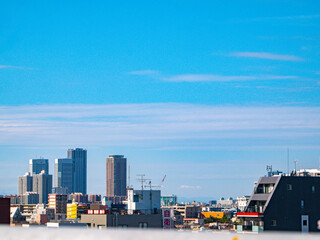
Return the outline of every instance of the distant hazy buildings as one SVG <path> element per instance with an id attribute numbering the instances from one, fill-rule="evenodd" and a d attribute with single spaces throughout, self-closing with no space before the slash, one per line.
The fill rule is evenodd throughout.
<path id="1" fill-rule="evenodd" d="M 29 162 L 29 171 L 31 175 L 38 174 L 43 170 L 48 174 L 49 174 L 49 170 L 48 159 L 44 159 L 40 158 L 41 159 L 30 159 Z"/>
<path id="2" fill-rule="evenodd" d="M 52 193 L 63 194 L 68 194 L 69 191 L 68 188 L 64 187 L 53 187 L 52 192 Z"/>
<path id="3" fill-rule="evenodd" d="M 50 194 L 52 190 L 52 175 L 47 174 L 44 170 L 39 174 L 37 174 L 33 175 L 33 192 L 37 192 L 39 195 L 39 203 L 48 203 L 48 194 Z"/>
<path id="4" fill-rule="evenodd" d="M 73 192 L 74 184 L 74 164 L 72 159 L 64 158 L 58 158 L 60 159 L 55 159 L 55 187 L 62 188 L 67 188 L 68 193 L 72 193 Z"/>
<path id="5" fill-rule="evenodd" d="M 240 212 L 243 212 L 245 209 L 250 198 L 250 196 L 244 196 L 240 197 L 237 197 L 236 204 L 237 202 L 237 207 Z"/>
<path id="6" fill-rule="evenodd" d="M 101 202 L 101 195 L 97 194 L 91 194 L 93 195 L 89 195 L 89 201 L 90 203 L 94 203 Z"/>
<path id="7" fill-rule="evenodd" d="M 115 203 L 120 202 L 126 198 L 126 183 L 127 159 L 122 155 L 110 155 L 106 160 L 106 197 L 110 200 Z"/>
<path id="8" fill-rule="evenodd" d="M 67 158 L 73 160 L 74 168 L 74 172 L 73 191 L 71 192 L 80 192 L 84 194 L 88 193 L 87 192 L 87 150 L 80 148 L 76 148 L 74 149 L 69 149 L 67 153 Z"/>
<path id="9" fill-rule="evenodd" d="M 70 195 L 72 196 L 72 202 L 81 203 L 88 203 L 88 196 L 87 194 L 79 193 L 74 193 Z"/>
<path id="10" fill-rule="evenodd" d="M 19 176 L 18 179 L 18 194 L 21 195 L 29 191 L 32 191 L 33 189 L 33 179 L 29 172 L 28 172 L 23 176 Z"/>

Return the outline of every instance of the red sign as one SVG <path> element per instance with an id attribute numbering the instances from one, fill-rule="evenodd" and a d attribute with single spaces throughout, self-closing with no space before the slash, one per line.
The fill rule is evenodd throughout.
<path id="1" fill-rule="evenodd" d="M 106 210 L 87 210 L 87 214 L 106 214 Z"/>
<path id="2" fill-rule="evenodd" d="M 167 217 L 170 218 L 170 210 L 165 210 L 163 211 L 163 215 L 166 219 Z"/>
<path id="3" fill-rule="evenodd" d="M 171 210 L 170 208 L 164 208 L 162 209 L 163 221 L 163 229 L 171 229 L 172 225 Z"/>

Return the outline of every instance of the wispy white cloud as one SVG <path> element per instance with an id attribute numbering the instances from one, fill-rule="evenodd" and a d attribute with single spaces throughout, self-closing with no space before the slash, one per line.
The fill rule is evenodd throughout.
<path id="1" fill-rule="evenodd" d="M 202 188 L 198 185 L 195 186 L 191 185 L 181 185 L 180 188 L 183 189 L 199 189 Z"/>
<path id="2" fill-rule="evenodd" d="M 152 70 L 148 69 L 146 70 L 142 70 L 129 72 L 129 74 L 134 75 L 154 75 L 159 73 L 160 72 L 156 70 Z"/>
<path id="3" fill-rule="evenodd" d="M 225 76 L 221 75 L 205 74 L 181 74 L 163 78 L 164 81 L 179 82 L 219 82 L 240 81 L 244 81 L 265 80 L 281 80 L 294 79 L 298 77 L 296 76 L 285 76 L 271 75 L 251 76 Z"/>
<path id="4" fill-rule="evenodd" d="M 303 61 L 304 59 L 300 57 L 292 55 L 286 55 L 276 54 L 265 52 L 234 52 L 229 54 L 226 56 L 236 57 L 255 58 L 272 60 L 287 61 Z"/>
<path id="5" fill-rule="evenodd" d="M 306 145 L 318 145 L 312 139 L 320 136 L 320 107 L 220 107 L 208 105 L 164 103 L 156 104 L 121 104 L 99 105 L 62 105 L 40 106 L 0 106 L 0 145 L 29 145 L 33 146 L 50 145 L 60 146 L 61 144 L 74 145 L 101 145 L 105 146 L 120 145 L 160 148 L 173 148 L 178 147 L 191 148 L 212 146 L 213 142 L 222 148 L 232 142 L 244 147 L 270 145 L 270 139 L 273 139 L 272 143 L 277 146 L 275 138 L 283 143 L 292 139 L 307 139 Z M 302 144 L 298 142 L 290 145 Z"/>
<path id="6" fill-rule="evenodd" d="M 300 15 L 296 16 L 285 16 L 269 17 L 255 18 L 254 20 L 258 21 L 261 20 L 297 20 L 312 19 L 316 19 L 320 18 L 320 15 Z"/>
<path id="7" fill-rule="evenodd" d="M 17 69 L 26 70 L 30 70 L 33 68 L 28 68 L 19 66 L 7 65 L 0 65 L 0 69 Z"/>

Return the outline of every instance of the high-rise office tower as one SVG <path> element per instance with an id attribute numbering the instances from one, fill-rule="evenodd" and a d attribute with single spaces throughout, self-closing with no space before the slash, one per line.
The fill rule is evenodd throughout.
<path id="1" fill-rule="evenodd" d="M 110 200 L 116 203 L 120 202 L 125 199 L 126 195 L 126 171 L 127 159 L 122 155 L 110 155 L 106 160 L 106 197 Z"/>
<path id="2" fill-rule="evenodd" d="M 30 159 L 29 162 L 29 171 L 31 175 L 37 174 L 41 173 L 42 170 L 45 170 L 46 173 L 49 174 L 49 170 L 48 159 L 44 159 L 40 158 L 41 159 Z"/>
<path id="3" fill-rule="evenodd" d="M 39 194 L 39 203 L 48 203 L 48 193 L 49 195 L 52 191 L 52 175 L 47 174 L 44 170 L 41 173 L 33 175 L 33 192 L 35 192 Z"/>
<path id="4" fill-rule="evenodd" d="M 33 188 L 33 179 L 29 172 L 28 172 L 23 176 L 19 176 L 18 179 L 18 194 L 21 195 L 27 192 L 32 192 Z"/>
<path id="5" fill-rule="evenodd" d="M 62 187 L 68 188 L 68 193 L 72 193 L 73 192 L 74 172 L 74 166 L 73 161 L 72 159 L 64 158 L 62 159 L 55 159 L 55 187 L 61 188 Z"/>
<path id="6" fill-rule="evenodd" d="M 71 159 L 73 160 L 74 168 L 74 174 L 73 191 L 71 192 L 80 192 L 84 194 L 88 193 L 87 192 L 87 150 L 80 148 L 77 148 L 73 149 L 69 149 L 67 153 L 67 158 Z"/>

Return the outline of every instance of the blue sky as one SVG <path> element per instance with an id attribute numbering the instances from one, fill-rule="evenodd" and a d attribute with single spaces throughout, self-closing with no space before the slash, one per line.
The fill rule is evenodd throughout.
<path id="1" fill-rule="evenodd" d="M 144 173 L 157 184 L 167 175 L 163 190 L 165 194 L 174 194 L 189 199 L 208 199 L 251 194 L 254 180 L 265 173 L 265 165 L 270 164 L 281 170 L 286 170 L 286 148 L 290 148 L 290 165 L 292 170 L 293 160 L 298 159 L 298 167 L 311 168 L 319 167 L 320 151 L 320 2 L 315 1 L 170 1 L 50 1 L 42 2 L 8 1 L 2 4 L 0 11 L 0 160 L 0 194 L 17 193 L 17 177 L 27 171 L 27 159 L 41 155 L 50 159 L 53 173 L 53 158 L 66 157 L 66 150 L 70 147 L 83 147 L 88 149 L 88 192 L 105 194 L 105 158 L 110 154 L 123 154 L 127 157 L 131 167 L 132 184 L 137 185 L 134 175 Z"/>

